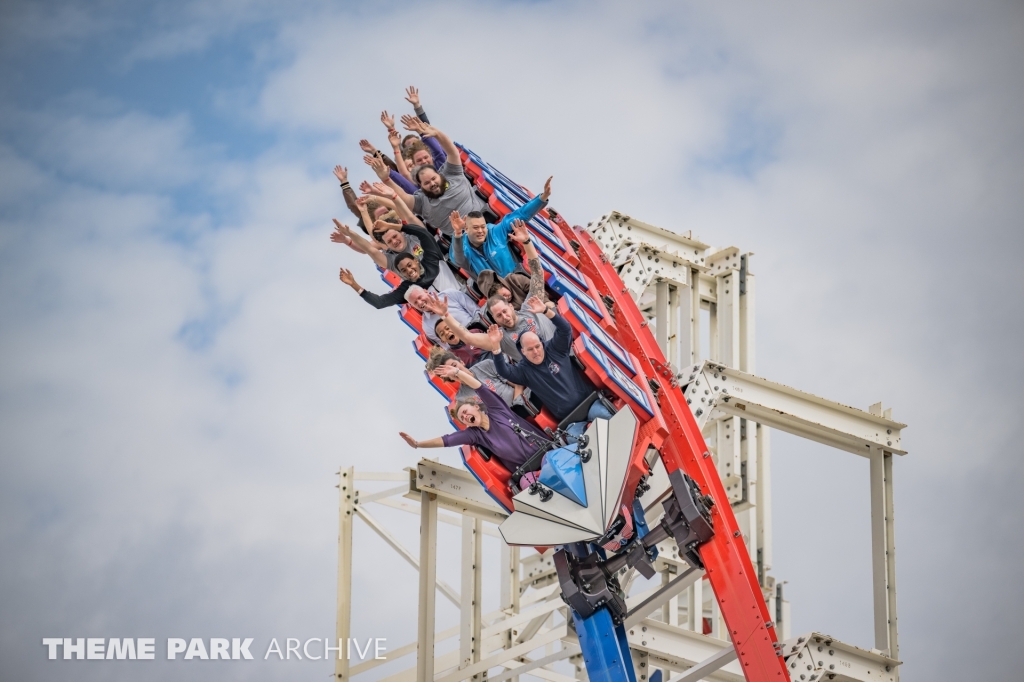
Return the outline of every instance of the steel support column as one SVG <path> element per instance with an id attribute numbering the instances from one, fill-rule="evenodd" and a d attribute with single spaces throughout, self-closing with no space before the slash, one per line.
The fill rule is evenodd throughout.
<path id="1" fill-rule="evenodd" d="M 339 496 L 340 500 L 339 517 L 338 575 L 337 583 L 336 636 L 340 646 L 345 646 L 350 637 L 351 629 L 352 548 L 353 544 L 353 520 L 355 508 L 354 466 L 339 470 Z M 336 680 L 349 680 L 349 660 L 343 651 L 339 651 L 335 660 L 334 675 Z"/>
<path id="2" fill-rule="evenodd" d="M 875 648 L 883 652 L 891 658 L 898 659 L 895 563 L 894 517 L 892 487 L 892 453 L 877 449 L 870 457 L 870 496 L 871 510 Z"/>
<path id="3" fill-rule="evenodd" d="M 432 682 L 434 675 L 435 611 L 436 599 L 437 513 L 437 496 L 427 492 L 421 492 L 419 582 L 418 639 L 416 677 L 417 682 Z"/>

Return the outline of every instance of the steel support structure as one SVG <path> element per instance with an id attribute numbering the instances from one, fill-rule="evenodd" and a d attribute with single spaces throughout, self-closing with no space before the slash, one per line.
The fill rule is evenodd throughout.
<path id="1" fill-rule="evenodd" d="M 627 594 L 626 638 L 637 682 L 689 680 L 800 679 L 797 667 L 820 646 L 832 658 L 812 661 L 814 679 L 827 679 L 841 665 L 842 679 L 898 682 L 892 454 L 903 454 L 899 424 L 877 404 L 865 413 L 755 376 L 753 256 L 734 247 L 712 250 L 689 234 L 679 235 L 614 212 L 587 227 L 571 230 L 581 269 L 601 291 L 620 330 L 617 337 L 655 379 L 658 402 L 672 433 L 651 479 L 652 491 L 642 500 L 651 526 L 658 522 L 658 493 L 668 488 L 667 470 L 682 469 L 715 498 L 715 538 L 702 548 L 708 572 L 693 571 L 671 541 L 660 544 L 655 569 L 661 577 L 640 590 L 626 571 L 618 578 Z M 494 527 L 506 517 L 468 471 L 423 459 L 414 469 L 393 473 L 340 472 L 338 638 L 351 634 L 352 524 L 357 515 L 419 573 L 418 640 L 389 650 L 387 661 L 415 654 L 415 665 L 381 678 L 387 682 L 483 680 L 502 682 L 525 675 L 555 682 L 588 679 L 572 618 L 561 598 L 552 554 L 501 545 L 499 609 L 482 613 L 484 536 L 500 537 Z M 771 431 L 773 427 L 867 457 L 870 464 L 875 626 L 874 651 L 865 651 L 817 633 L 789 638 L 789 606 L 772 574 Z M 458 593 L 436 577 L 438 522 L 462 529 L 462 579 Z M 416 558 L 363 506 L 372 503 L 420 516 L 420 552 Z M 437 592 L 459 607 L 459 623 L 440 631 L 434 630 Z M 336 678 L 362 676 L 386 661 L 336 662 Z M 435 656 L 435 645 L 456 636 L 459 647 Z M 355 490 L 358 481 L 375 489 Z"/>

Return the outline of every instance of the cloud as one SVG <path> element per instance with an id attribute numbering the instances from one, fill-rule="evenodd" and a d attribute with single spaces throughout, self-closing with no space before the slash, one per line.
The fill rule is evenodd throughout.
<path id="1" fill-rule="evenodd" d="M 966 664 L 945 642 L 1019 631 L 1020 596 L 1012 576 L 1016 508 L 1002 507 L 1022 473 L 1013 461 L 1015 418 L 1021 404 L 1019 231 L 1020 171 L 1019 10 L 994 5 L 971 11 L 949 5 L 888 8 L 803 4 L 743 9 L 667 3 L 625 7 L 611 3 L 493 4 L 461 2 L 380 9 L 320 6 L 283 16 L 258 3 L 189 5 L 179 18 L 164 6 L 147 32 L 116 44 L 116 68 L 163 69 L 232 43 L 269 58 L 243 62 L 238 79 L 257 88 L 209 94 L 231 125 L 271 140 L 243 163 L 225 153 L 205 110 L 187 93 L 157 107 L 129 90 L 53 92 L 42 107 L 11 102 L 0 116 L 0 348 L 0 455 L 8 473 L 0 484 L 0 580 L 8 615 L 0 629 L 5 672 L 22 680 L 50 672 L 26 640 L 113 631 L 172 636 L 207 628 L 213 637 L 247 628 L 263 637 L 332 634 L 337 466 L 394 471 L 416 460 L 395 434 L 438 435 L 448 427 L 397 318 L 361 304 L 336 281 L 338 264 L 352 266 L 365 287 L 384 290 L 367 262 L 327 241 L 330 217 L 346 213 L 329 169 L 339 162 L 364 175 L 354 141 L 366 135 L 381 145 L 380 108 L 407 111 L 401 88 L 418 84 L 432 121 L 532 187 L 554 173 L 554 206 L 580 224 L 617 207 L 652 223 L 756 251 L 759 374 L 860 407 L 882 399 L 907 421 L 911 454 L 896 463 L 900 604 L 905 679 L 932 679 Z M 865 463 L 781 436 L 775 439 L 776 566 L 794 602 L 794 623 L 871 646 Z M 415 577 L 362 528 L 356 580 L 395 589 L 359 592 L 359 625 L 395 639 L 411 635 L 407 610 Z M 977 584 L 953 595 L 939 565 L 980 570 Z M 1012 655 L 988 659 L 986 673 L 1008 675 Z M 813 561 L 806 528 L 830 523 L 834 532 L 817 536 Z M 110 678 L 110 668 L 75 668 L 74 674 Z M 952 633 L 936 604 L 961 614 Z M 161 665 L 153 677 L 173 680 L 182 669 Z M 415 519 L 397 532 L 414 547 Z M 93 12 L 88 21 L 106 26 L 114 12 Z M 1004 487 L 995 495 L 986 486 L 993 471 Z M 292 669 L 260 669 L 284 680 Z"/>

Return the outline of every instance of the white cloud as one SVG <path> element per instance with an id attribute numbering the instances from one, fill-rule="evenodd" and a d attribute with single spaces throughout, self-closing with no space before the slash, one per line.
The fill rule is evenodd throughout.
<path id="1" fill-rule="evenodd" d="M 960 10 L 800 4 L 739 10 L 664 3 L 643 8 L 596 3 L 486 5 L 464 2 L 383 10 L 322 7 L 286 18 L 256 53 L 291 56 L 268 74 L 257 96 L 212 93 L 225 114 L 278 140 L 249 164 L 224 159 L 196 130 L 187 100 L 178 114 L 157 116 L 136 108 L 6 110 L 0 159 L 0 310 L 2 457 L 8 469 L 0 496 L 0 544 L 18 550 L 0 571 L 4 592 L 22 591 L 12 607 L 23 633 L 49 628 L 252 627 L 269 634 L 287 626 L 332 628 L 335 492 L 331 475 L 339 464 L 392 471 L 417 459 L 395 435 L 400 428 L 425 437 L 446 430 L 439 402 L 422 380 L 407 331 L 392 314 L 364 306 L 336 281 L 338 264 L 353 265 L 365 286 L 382 289 L 368 264 L 327 240 L 330 217 L 346 213 L 329 168 L 339 161 L 364 177 L 354 140 L 367 135 L 382 144 L 379 110 L 408 111 L 400 90 L 418 84 L 432 120 L 522 182 L 536 186 L 555 173 L 554 205 L 577 224 L 617 207 L 648 221 L 757 252 L 760 373 L 860 407 L 882 398 L 910 423 L 911 455 L 898 463 L 901 617 L 908 680 L 955 669 L 954 650 L 934 651 L 926 641 L 950 635 L 930 604 L 947 603 L 981 633 L 991 590 L 972 602 L 948 593 L 948 579 L 933 570 L 954 558 L 944 519 L 963 494 L 966 518 L 949 519 L 949 535 L 975 537 L 991 585 L 1008 575 L 977 524 L 996 523 L 1000 507 L 976 498 L 988 470 L 1020 479 L 1008 460 L 1021 395 L 1019 237 L 1021 131 L 1011 65 L 1019 65 L 1019 11 L 988 18 Z M 845 591 L 865 595 L 863 527 L 852 521 L 822 543 L 853 568 L 810 562 L 797 536 L 807 519 L 860 515 L 857 466 L 778 439 L 776 455 L 778 535 L 776 575 L 790 581 L 797 623 L 864 642 L 870 610 L 821 596 L 842 575 Z M 189 11 L 149 45 L 124 48 L 136 65 L 204 49 L 226 33 L 275 15 L 265 8 L 224 3 Z M 407 629 L 393 592 L 385 609 L 359 617 L 396 638 Z M 362 585 L 386 572 L 401 591 L 412 579 L 402 566 L 360 566 Z M 185 211 L 172 194 L 201 182 L 210 204 Z M 1007 608 L 995 616 L 1009 633 L 1020 617 Z M 15 664 L 25 672 L 39 662 L 21 653 Z M 2 640 L 20 637 L 5 623 Z"/>

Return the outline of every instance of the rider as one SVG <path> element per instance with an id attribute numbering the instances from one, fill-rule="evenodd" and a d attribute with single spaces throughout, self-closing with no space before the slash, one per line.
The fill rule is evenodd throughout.
<path id="1" fill-rule="evenodd" d="M 400 436 L 413 448 L 434 448 L 467 445 L 480 445 L 486 447 L 509 472 L 517 470 L 538 450 L 548 444 L 548 439 L 537 427 L 513 413 L 501 398 L 483 384 L 466 369 L 445 365 L 434 368 L 434 374 L 442 378 L 455 379 L 476 391 L 476 396 L 459 399 L 451 412 L 451 416 L 466 426 L 465 430 L 419 442 L 406 433 L 400 431 Z"/>

